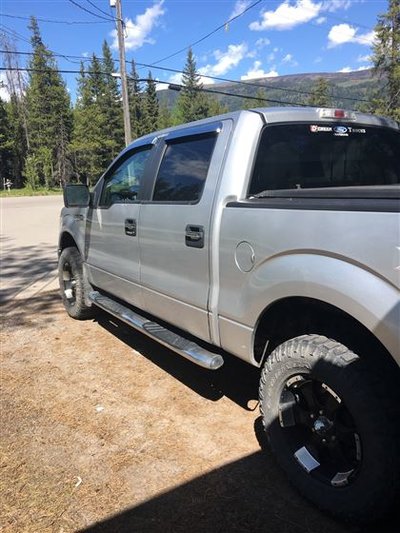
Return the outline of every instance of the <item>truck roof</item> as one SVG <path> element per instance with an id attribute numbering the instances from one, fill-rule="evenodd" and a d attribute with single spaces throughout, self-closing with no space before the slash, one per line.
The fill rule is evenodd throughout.
<path id="1" fill-rule="evenodd" d="M 164 136 L 173 131 L 177 131 L 201 126 L 221 120 L 231 119 L 236 123 L 243 114 L 256 113 L 260 115 L 266 123 L 299 122 L 322 122 L 326 121 L 347 122 L 352 122 L 365 125 L 387 127 L 394 129 L 399 129 L 399 124 L 388 118 L 362 113 L 355 111 L 339 110 L 335 108 L 299 107 L 269 107 L 267 108 L 255 108 L 247 110 L 241 110 L 207 118 L 192 122 L 186 123 L 150 133 L 133 141 L 124 151 L 132 147 L 153 142 L 160 136 Z M 336 117 L 333 115 L 335 111 L 343 111 L 346 116 L 342 118 Z M 322 115 L 329 115 L 330 111 L 332 116 L 324 116 Z"/>

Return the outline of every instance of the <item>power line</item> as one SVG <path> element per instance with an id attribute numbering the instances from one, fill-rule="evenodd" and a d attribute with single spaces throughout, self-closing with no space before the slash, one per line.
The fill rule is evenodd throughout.
<path id="1" fill-rule="evenodd" d="M 31 45 L 31 41 L 27 39 L 23 36 L 14 30 L 8 27 L 3 24 L 0 24 L 1 28 L 0 29 L 7 34 L 14 38 L 20 39 L 25 42 Z M 70 63 L 75 64 L 81 63 L 70 58 L 74 56 L 70 56 L 58 53 L 53 50 L 47 49 L 52 53 L 54 57 L 59 57 L 63 58 Z M 16 55 L 34 55 L 33 51 L 29 53 L 25 52 L 23 53 L 15 51 L 10 51 L 4 50 L 3 53 L 8 53 L 8 54 L 12 53 Z"/>
<path id="2" fill-rule="evenodd" d="M 1 31 L 9 35 L 15 39 L 15 38 L 20 39 L 25 42 L 29 44 L 31 44 L 30 40 L 19 34 L 14 30 L 10 28 L 9 28 L 3 24 L 0 23 L 0 27 Z"/>
<path id="3" fill-rule="evenodd" d="M 205 40 L 223 28 L 225 28 L 232 22 L 242 16 L 247 12 L 255 7 L 259 4 L 265 0 L 258 0 L 249 6 L 237 15 L 226 21 L 196 41 L 165 57 L 161 59 L 151 63 L 151 66 L 154 66 L 183 52 Z M 343 22 L 352 24 L 365 29 L 372 30 L 373 28 L 351 21 L 336 16 L 326 12 L 325 16 Z M 294 20 L 288 17 L 284 17 L 290 20 Z M 368 42 L 367 38 L 364 42 Z M 360 40 L 364 40 L 361 37 Z"/>
<path id="4" fill-rule="evenodd" d="M 208 75 L 201 75 L 202 77 L 217 81 L 239 85 L 247 86 L 265 89 L 279 90 L 284 92 L 310 96 L 315 92 L 276 86 L 269 84 L 265 84 L 248 81 L 236 80 Z M 145 68 L 153 68 L 157 70 L 162 70 L 169 72 L 183 74 L 181 70 L 141 63 L 136 63 L 136 65 Z M 360 98 L 349 97 L 333 94 L 330 98 L 359 102 L 369 102 L 369 100 Z M 71 55 L 67 57 L 80 59 L 82 62 L 91 61 L 91 58 L 87 58 L 80 56 Z M 33 55 L 33 52 L 13 52 L 17 55 Z M 11 52 L 4 50 L 0 50 L 0 53 L 11 53 Z M 116 62 L 120 62 L 118 58 L 112 59 Z M 67 56 L 60 56 L 57 54 L 53 54 L 57 57 L 65 57 Z M 97 58 L 101 60 L 105 58 L 99 57 Z"/>
<path id="5" fill-rule="evenodd" d="M 104 24 L 109 21 L 81 21 L 59 20 L 53 19 L 37 18 L 35 17 L 37 21 L 47 23 L 61 24 L 72 25 L 79 25 Z M 32 17 L 0 13 L 0 17 L 5 17 L 13 19 L 30 20 Z"/>
<path id="6" fill-rule="evenodd" d="M 110 14 L 98 7 L 95 3 L 90 0 L 86 0 L 88 3 L 98 11 L 104 15 L 107 15 L 105 16 L 110 17 Z M 115 20 L 113 16 L 112 18 Z"/>
<path id="7" fill-rule="evenodd" d="M 92 11 L 86 8 L 74 0 L 67 0 L 71 3 L 80 9 L 100 19 L 107 20 L 105 21 L 110 21 L 114 22 L 114 19 L 108 16 L 107 17 L 107 18 Z"/>
<path id="8" fill-rule="evenodd" d="M 296 105 L 304 107 L 308 107 L 309 104 L 288 102 L 289 101 L 276 100 L 262 97 L 243 95 L 239 95 L 234 93 L 207 88 L 201 87 L 193 90 L 200 92 L 204 92 L 223 95 L 228 96 L 239 97 L 244 98 L 250 100 L 264 101 L 266 102 L 277 103 L 285 105 Z M 169 88 L 172 90 L 180 90 L 186 87 L 181 84 L 169 84 Z"/>
<path id="9" fill-rule="evenodd" d="M 255 96 L 250 96 L 241 94 L 237 94 L 225 91 L 221 91 L 202 87 L 193 90 L 200 92 L 205 92 L 215 94 L 252 100 L 262 101 L 284 105 L 296 105 L 304 107 L 307 107 L 307 104 L 280 100 L 276 100 L 265 98 L 259 98 Z M 10 70 L 11 71 L 21 71 L 43 73 L 47 73 L 56 71 L 59 73 L 78 73 L 82 72 L 78 70 L 54 69 L 43 69 L 16 67 L 6 68 L 8 67 L 0 67 L 0 71 Z M 157 83 L 169 85 L 172 90 L 180 90 L 185 88 L 185 86 L 180 84 L 170 84 L 170 82 L 161 80 L 156 80 Z M 150 78 L 140 78 L 136 81 L 143 82 L 149 82 Z M 99 74 L 112 76 L 112 74 L 105 72 L 98 72 Z M 134 78 L 128 76 L 129 80 Z M 83 72 L 87 74 L 90 72 Z"/>
<path id="10" fill-rule="evenodd" d="M 225 78 L 208 75 L 199 74 L 202 77 L 223 82 L 260 88 L 268 89 L 285 91 L 287 92 L 305 95 L 311 95 L 315 92 L 297 89 L 293 89 L 266 84 L 256 83 L 248 81 L 236 80 Z M 182 74 L 184 72 L 179 70 L 170 68 L 153 66 L 152 64 L 136 63 L 136 65 L 140 65 L 142 67 L 153 67 L 154 69 L 163 70 L 169 72 L 178 73 Z M 345 100 L 365 102 L 369 102 L 369 100 L 342 96 L 338 95 L 332 95 L 332 98 L 340 99 Z"/>
<path id="11" fill-rule="evenodd" d="M 161 59 L 156 61 L 151 64 L 152 66 L 156 65 L 181 53 L 189 49 L 202 42 L 232 22 L 245 14 L 245 13 L 265 0 L 258 0 L 252 4 L 245 9 L 237 15 L 226 21 L 202 37 L 196 41 L 173 53 Z"/>

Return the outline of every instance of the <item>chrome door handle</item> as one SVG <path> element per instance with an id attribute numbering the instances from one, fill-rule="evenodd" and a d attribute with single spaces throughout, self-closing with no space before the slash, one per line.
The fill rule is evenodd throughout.
<path id="1" fill-rule="evenodd" d="M 134 219 L 125 219 L 125 234 L 128 236 L 136 236 L 137 232 L 136 220 Z"/>
<path id="2" fill-rule="evenodd" d="M 190 225 L 186 225 L 185 236 L 185 243 L 187 247 L 204 248 L 204 226 Z"/>

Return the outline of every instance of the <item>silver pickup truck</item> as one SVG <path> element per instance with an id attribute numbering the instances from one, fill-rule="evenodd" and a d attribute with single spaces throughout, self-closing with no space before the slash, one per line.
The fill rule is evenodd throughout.
<path id="1" fill-rule="evenodd" d="M 400 492 L 400 351 L 399 346 L 400 296 L 400 134 L 398 125 L 387 119 L 336 109 L 298 108 L 271 108 L 236 112 L 157 132 L 136 140 L 117 157 L 91 192 L 83 184 L 65 187 L 59 244 L 59 278 L 64 305 L 71 318 L 90 318 L 98 306 L 183 356 L 210 370 L 218 370 L 230 353 L 260 368 L 260 409 L 270 445 L 291 480 L 305 496 L 326 511 L 357 522 L 379 517 L 393 505 Z"/>

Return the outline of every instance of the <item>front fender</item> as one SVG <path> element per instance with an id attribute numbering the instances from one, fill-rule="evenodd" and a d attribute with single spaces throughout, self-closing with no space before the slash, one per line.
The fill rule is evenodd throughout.
<path id="1" fill-rule="evenodd" d="M 87 209 L 77 208 L 63 208 L 61 212 L 59 247 L 59 252 L 62 248 L 63 240 L 67 234 L 72 238 L 83 258 L 84 257 L 85 245 L 86 223 L 86 213 Z"/>

